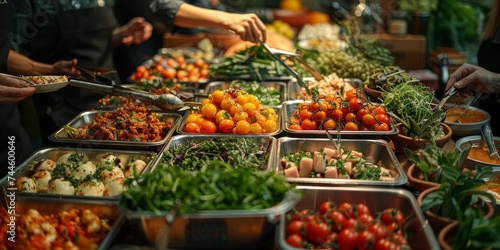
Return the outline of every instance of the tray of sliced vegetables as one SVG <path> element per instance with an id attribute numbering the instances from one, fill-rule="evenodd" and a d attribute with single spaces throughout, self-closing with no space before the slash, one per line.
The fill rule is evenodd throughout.
<path id="1" fill-rule="evenodd" d="M 276 171 L 284 175 L 289 182 L 297 183 L 318 184 L 368 185 L 393 186 L 399 186 L 407 183 L 407 177 L 395 155 L 388 143 L 384 140 L 362 140 L 350 139 L 336 140 L 332 141 L 328 139 L 318 138 L 298 138 L 280 137 L 277 142 L 274 165 Z"/>

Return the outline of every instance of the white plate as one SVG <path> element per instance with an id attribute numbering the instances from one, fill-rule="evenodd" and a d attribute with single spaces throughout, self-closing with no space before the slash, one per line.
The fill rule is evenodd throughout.
<path id="1" fill-rule="evenodd" d="M 44 93 L 53 92 L 58 90 L 68 85 L 69 81 L 67 77 L 63 76 L 51 75 L 47 76 L 23 76 L 23 78 L 30 80 L 31 80 L 37 84 L 33 85 L 30 85 L 36 88 L 35 94 L 36 93 Z M 37 79 L 38 77 L 39 81 L 33 81 L 33 79 Z M 43 82 L 48 82 L 46 83 L 41 83 Z"/>

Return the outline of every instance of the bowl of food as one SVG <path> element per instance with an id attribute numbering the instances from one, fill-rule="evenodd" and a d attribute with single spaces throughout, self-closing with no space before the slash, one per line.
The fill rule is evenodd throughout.
<path id="1" fill-rule="evenodd" d="M 464 164 L 467 169 L 475 170 L 477 166 L 485 166 L 500 167 L 500 159 L 490 159 L 488 149 L 485 142 L 482 144 L 482 135 L 473 135 L 464 137 L 456 141 L 456 148 L 461 151 L 470 149 Z M 500 137 L 493 136 L 494 142 L 496 148 L 500 150 Z"/>
<path id="2" fill-rule="evenodd" d="M 467 107 L 463 107 L 455 105 L 447 105 L 447 110 L 446 117 L 444 123 L 451 127 L 453 132 L 453 136 L 458 138 L 473 135 L 479 134 L 482 126 L 490 122 L 491 117 L 489 113 L 483 110 L 476 107 L 471 106 Z"/>

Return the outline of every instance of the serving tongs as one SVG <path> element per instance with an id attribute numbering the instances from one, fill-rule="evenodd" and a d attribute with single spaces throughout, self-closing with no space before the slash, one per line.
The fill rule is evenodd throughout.
<path id="1" fill-rule="evenodd" d="M 301 87 L 305 88 L 307 94 L 312 95 L 311 91 L 309 88 L 308 84 L 305 83 L 300 75 L 285 62 L 281 59 L 280 55 L 295 57 L 293 58 L 298 58 L 302 56 L 299 54 L 286 51 L 273 48 L 269 47 L 266 43 L 261 40 L 258 41 L 272 57 L 286 68 L 298 82 Z"/>
<path id="2" fill-rule="evenodd" d="M 73 86 L 107 94 L 115 96 L 120 96 L 127 97 L 139 100 L 142 102 L 153 105 L 163 110 L 168 111 L 176 111 L 184 107 L 185 103 L 178 97 L 174 95 L 170 94 L 153 94 L 148 92 L 136 90 L 124 87 L 114 84 L 114 81 L 110 80 L 112 82 L 111 86 L 95 83 L 73 79 L 69 81 L 69 85 Z"/>
<path id="3" fill-rule="evenodd" d="M 450 98 L 459 92 L 458 91 L 453 85 L 444 95 L 440 102 L 432 109 L 432 111 L 436 111 L 439 110 L 445 105 L 449 98 Z"/>

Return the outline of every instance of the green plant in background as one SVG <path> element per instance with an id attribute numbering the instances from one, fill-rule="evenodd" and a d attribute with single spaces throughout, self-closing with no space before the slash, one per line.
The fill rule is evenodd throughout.
<path id="1" fill-rule="evenodd" d="M 435 14 L 434 25 L 431 25 L 435 28 L 432 38 L 434 39 L 432 48 L 441 47 L 448 47 L 455 48 L 461 51 L 468 51 L 469 46 L 478 45 L 479 29 L 479 23 L 476 10 L 471 4 L 458 0 L 440 0 Z"/>
<path id="2" fill-rule="evenodd" d="M 492 166 L 483 166 L 476 168 L 476 172 L 468 171 L 461 172 L 455 168 L 448 166 L 442 166 L 441 178 L 444 178 L 439 189 L 436 191 L 429 193 L 423 200 L 421 205 L 422 211 L 430 211 L 434 214 L 456 220 L 463 218 L 463 214 L 467 208 L 473 209 L 475 214 L 480 214 L 486 201 L 482 198 L 490 200 L 493 205 L 496 205 L 496 200 L 493 195 L 485 191 L 476 189 L 476 187 L 485 183 L 484 177 L 485 178 L 492 176 Z"/>
<path id="3" fill-rule="evenodd" d="M 458 219 L 458 228 L 456 233 L 449 243 L 453 249 L 458 250 L 500 249 L 500 217 L 498 216 L 492 219 L 484 217 L 482 213 L 476 215 L 476 211 L 471 207 L 467 207 L 462 217 Z"/>
<path id="4" fill-rule="evenodd" d="M 425 148 L 412 151 L 408 148 L 404 148 L 404 152 L 409 159 L 414 162 L 423 174 L 425 180 L 430 182 L 441 183 L 447 181 L 446 172 L 443 176 L 443 167 L 456 169 L 457 171 L 462 172 L 465 159 L 467 158 L 468 150 L 461 150 L 456 149 L 447 153 L 443 148 L 438 147 L 435 141 L 435 136 L 431 136 L 431 143 L 427 143 Z"/>
<path id="5" fill-rule="evenodd" d="M 400 9 L 406 11 L 410 12 L 417 11 L 432 11 L 436 9 L 438 4 L 438 0 L 401 0 L 400 3 Z"/>

